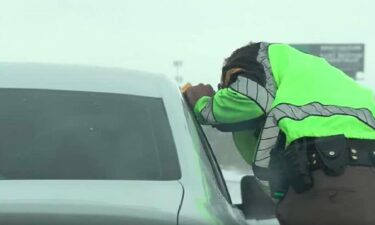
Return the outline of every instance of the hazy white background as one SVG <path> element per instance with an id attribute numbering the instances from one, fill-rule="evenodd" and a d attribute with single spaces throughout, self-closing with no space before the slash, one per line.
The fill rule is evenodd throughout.
<path id="1" fill-rule="evenodd" d="M 172 64 L 173 60 L 183 60 L 182 74 L 185 81 L 217 83 L 223 60 L 235 49 L 251 41 L 260 41 L 294 43 L 365 43 L 366 50 L 364 83 L 375 90 L 375 28 L 374 24 L 375 1 L 370 0 L 215 0 L 62 0 L 0 0 L 0 61 L 46 62 L 111 66 L 163 73 L 173 78 L 176 72 Z"/>

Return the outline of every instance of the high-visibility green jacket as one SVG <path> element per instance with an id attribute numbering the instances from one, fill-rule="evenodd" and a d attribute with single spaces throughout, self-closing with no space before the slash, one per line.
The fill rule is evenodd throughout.
<path id="1" fill-rule="evenodd" d="M 280 44 L 255 43 L 253 47 L 258 48 L 257 55 L 248 60 L 252 63 L 258 63 L 264 69 L 259 76 L 264 76 L 266 81 L 265 85 L 260 85 L 256 80 L 249 77 L 239 75 L 228 87 L 218 90 L 213 97 L 201 97 L 193 109 L 202 124 L 212 124 L 235 123 L 249 120 L 266 115 L 267 117 L 257 148 L 249 149 L 247 153 L 241 152 L 247 161 L 262 167 L 268 167 L 270 150 L 274 147 L 280 130 L 285 133 L 287 145 L 296 140 L 303 137 L 320 137 L 343 134 L 348 138 L 369 139 L 375 139 L 375 104 L 373 92 L 362 87 L 340 70 L 329 64 L 325 59 L 304 53 L 288 45 Z"/>

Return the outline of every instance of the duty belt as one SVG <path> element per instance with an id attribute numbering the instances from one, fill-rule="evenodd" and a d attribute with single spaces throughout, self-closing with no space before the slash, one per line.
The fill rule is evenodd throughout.
<path id="1" fill-rule="evenodd" d="M 330 159 L 334 160 L 335 158 L 339 157 L 339 154 L 346 154 L 343 156 L 348 158 L 346 165 L 357 166 L 362 166 L 371 167 L 375 166 L 375 140 L 346 139 L 347 146 L 345 153 L 338 152 L 337 149 L 331 149 L 327 148 L 324 150 L 318 151 L 316 145 L 309 146 L 307 151 L 308 159 L 308 163 L 311 170 L 323 169 L 325 167 L 324 162 L 324 158 L 329 160 Z"/>
<path id="2" fill-rule="evenodd" d="M 344 135 L 338 135 L 334 136 L 314 138 L 303 138 L 291 143 L 283 154 L 283 167 L 286 173 L 287 179 L 289 183 L 298 194 L 304 192 L 312 187 L 314 182 L 311 171 L 321 169 L 329 176 L 339 176 L 343 174 L 348 165 L 357 166 L 365 166 L 370 167 L 375 166 L 375 140 L 346 139 Z"/>

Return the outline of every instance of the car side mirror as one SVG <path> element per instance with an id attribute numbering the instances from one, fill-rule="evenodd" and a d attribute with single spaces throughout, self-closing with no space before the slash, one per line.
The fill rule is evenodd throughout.
<path id="1" fill-rule="evenodd" d="M 256 220 L 264 219 L 268 219 L 275 218 L 275 204 L 271 198 L 271 197 L 266 194 L 261 188 L 259 184 L 254 176 L 244 176 L 241 180 L 241 184 L 242 204 L 236 206 L 244 213 L 246 219 L 258 219 Z"/>

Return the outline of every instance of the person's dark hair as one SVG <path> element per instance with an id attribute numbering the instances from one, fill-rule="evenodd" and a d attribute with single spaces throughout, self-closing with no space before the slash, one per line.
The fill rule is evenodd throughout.
<path id="1" fill-rule="evenodd" d="M 238 49 L 233 52 L 230 57 L 224 60 L 224 65 L 222 69 L 222 79 L 228 70 L 235 68 L 241 68 L 246 70 L 245 76 L 257 82 L 264 87 L 266 80 L 265 82 L 264 70 L 263 66 L 257 61 L 257 58 L 260 46 L 260 43 L 251 43 Z"/>

